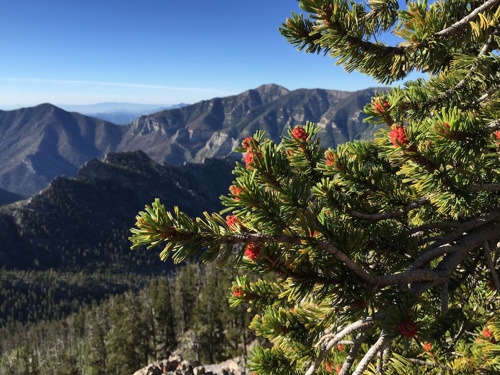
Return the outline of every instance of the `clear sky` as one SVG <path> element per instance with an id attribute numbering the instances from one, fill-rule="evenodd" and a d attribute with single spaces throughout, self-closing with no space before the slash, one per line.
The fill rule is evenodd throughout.
<path id="1" fill-rule="evenodd" d="M 356 74 L 348 74 L 327 56 L 306 54 L 298 51 L 281 36 L 278 29 L 292 11 L 300 11 L 295 0 L 88 0 L 1 0 L 0 5 L 0 108 L 35 105 L 47 102 L 58 105 L 67 104 L 91 104 L 101 102 L 126 102 L 170 105 L 183 102 L 192 103 L 206 99 L 231 95 L 269 83 L 279 84 L 291 90 L 299 88 L 320 88 L 352 91 L 379 85 L 367 77 Z"/>

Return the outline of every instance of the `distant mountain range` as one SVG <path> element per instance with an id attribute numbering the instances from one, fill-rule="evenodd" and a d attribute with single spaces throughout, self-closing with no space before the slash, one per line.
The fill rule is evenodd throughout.
<path id="1" fill-rule="evenodd" d="M 180 103 L 175 105 L 165 106 L 157 104 L 122 103 L 120 102 L 108 102 L 89 105 L 60 105 L 59 107 L 67 111 L 80 113 L 88 116 L 97 118 L 120 125 L 129 124 L 138 117 L 142 115 L 146 115 L 166 110 L 179 108 L 189 105 L 185 103 Z"/>
<path id="2" fill-rule="evenodd" d="M 117 102 L 104 102 L 102 103 L 84 105 L 73 105 L 69 104 L 65 105 L 59 105 L 60 108 L 70 112 L 77 112 L 82 114 L 99 113 L 128 112 L 143 113 L 147 112 L 152 113 L 157 112 L 162 110 L 180 108 L 189 104 L 183 103 L 169 106 L 158 104 L 143 104 L 139 103 Z"/>
<path id="3" fill-rule="evenodd" d="M 269 84 L 232 96 L 208 100 L 174 109 L 165 110 L 148 115 L 141 116 L 129 124 L 120 126 L 113 123 L 73 112 L 68 112 L 49 104 L 9 111 L 0 111 L 0 188 L 16 194 L 30 196 L 44 188 L 57 176 L 74 176 L 82 165 L 89 160 L 103 158 L 107 153 L 141 150 L 155 161 L 172 165 L 180 165 L 186 162 L 201 162 L 207 158 L 222 158 L 230 156 L 235 146 L 246 136 L 252 135 L 258 129 L 266 131 L 266 136 L 276 141 L 285 133 L 287 128 L 310 121 L 318 123 L 322 130 L 321 137 L 325 146 L 333 146 L 351 140 L 371 137 L 377 129 L 363 123 L 360 110 L 373 96 L 375 89 L 369 89 L 353 92 L 317 89 L 302 89 L 290 91 L 280 86 Z"/>

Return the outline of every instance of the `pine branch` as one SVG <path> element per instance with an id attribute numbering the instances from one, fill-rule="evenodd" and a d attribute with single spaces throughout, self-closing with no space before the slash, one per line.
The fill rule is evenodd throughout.
<path id="1" fill-rule="evenodd" d="M 353 365 L 356 358 L 364 342 L 366 337 L 366 333 L 365 331 L 361 331 L 356 338 L 355 337 L 354 343 L 349 352 L 346 359 L 343 364 L 340 372 L 339 375 L 347 375 Z"/>
<path id="2" fill-rule="evenodd" d="M 395 55 L 404 56 L 406 52 L 406 47 L 400 46 L 388 46 L 368 41 L 359 37 L 352 36 L 345 33 L 344 36 L 349 44 L 354 47 L 358 47 L 361 52 L 370 52 L 375 55 L 379 58 L 382 59 L 386 57 Z"/>
<path id="3" fill-rule="evenodd" d="M 489 192 L 498 191 L 500 191 L 500 184 L 497 184 L 494 183 L 490 184 L 482 184 L 473 186 L 477 189 L 477 190 Z"/>
<path id="4" fill-rule="evenodd" d="M 428 100 L 417 103 L 413 103 L 411 106 L 415 108 L 430 108 L 445 101 L 457 96 L 457 93 L 466 86 L 466 85 L 476 73 L 477 67 L 478 69 L 480 59 L 492 50 L 492 46 L 496 43 L 495 38 L 500 32 L 500 25 L 497 25 L 488 38 L 476 57 L 468 73 L 453 87 L 444 91 L 437 96 Z M 474 101 L 478 103 L 487 97 L 485 93 L 478 99 Z M 470 102 L 463 107 L 467 108 L 472 108 L 472 102 Z M 500 3 L 500 0 L 490 0 L 489 3 Z M 452 26 L 442 31 L 450 30 Z M 467 25 L 466 21 L 465 25 L 459 24 L 461 27 Z M 438 33 L 434 35 L 440 34 Z"/>
<path id="5" fill-rule="evenodd" d="M 452 244 L 454 242 L 464 237 L 464 233 L 467 233 L 466 239 L 471 235 L 471 231 L 475 229 L 490 223 L 500 218 L 500 211 L 495 211 L 482 217 L 476 218 L 456 225 L 456 229 L 448 234 L 442 237 L 440 241 L 435 243 L 432 247 L 417 258 L 411 265 L 409 269 L 417 269 L 423 266 L 432 260 L 449 253 L 456 251 Z"/>
<path id="6" fill-rule="evenodd" d="M 440 295 L 441 301 L 441 310 L 443 314 L 447 313 L 448 312 L 449 300 L 449 291 L 448 282 L 445 282 L 441 287 L 441 291 Z"/>
<path id="7" fill-rule="evenodd" d="M 489 10 L 495 6 L 500 4 L 500 0 L 488 0 L 465 17 L 446 28 L 434 34 L 435 36 L 442 37 L 447 37 L 453 35 L 461 29 L 465 27 L 472 21 L 479 17 L 479 14 L 485 12 Z"/>
<path id="8" fill-rule="evenodd" d="M 443 277 L 434 271 L 423 269 L 415 269 L 396 274 L 392 274 L 377 276 L 368 272 L 345 253 L 330 243 L 322 241 L 315 241 L 315 244 L 319 249 L 327 251 L 339 260 L 356 275 L 359 279 L 368 284 L 380 288 L 392 285 L 398 285 L 415 283 L 430 282 L 439 283 L 444 281 Z M 263 243 L 268 242 L 289 243 L 287 244 L 303 245 L 304 241 L 311 241 L 311 238 L 307 237 L 280 235 L 254 234 L 245 234 L 243 235 L 234 235 L 229 239 L 225 240 L 230 243 L 255 242 Z"/>
<path id="9" fill-rule="evenodd" d="M 413 228 L 409 232 L 411 236 L 418 236 L 422 232 L 434 231 L 439 230 L 449 230 L 455 228 L 460 225 L 461 225 L 461 223 L 453 221 L 440 221 L 442 222 L 428 223 L 424 224 L 418 227 Z"/>
<path id="10" fill-rule="evenodd" d="M 489 269 L 492 276 L 492 279 L 496 289 L 500 294 L 500 282 L 493 260 L 491 256 L 491 250 L 488 241 L 484 241 L 484 253 L 487 263 Z"/>
<path id="11" fill-rule="evenodd" d="M 281 234 L 265 234 L 259 233 L 255 234 L 249 233 L 243 234 L 236 234 L 229 236 L 220 242 L 231 244 L 254 242 L 255 243 L 264 243 L 269 242 L 282 243 L 294 245 L 302 245 L 306 242 L 311 242 L 311 237 L 292 236 Z M 378 283 L 377 278 L 369 273 L 365 270 L 345 253 L 332 244 L 327 242 L 314 240 L 313 246 L 316 245 L 319 249 L 327 251 L 338 259 L 360 279 L 372 285 L 377 285 Z"/>
<path id="12" fill-rule="evenodd" d="M 384 349 L 382 356 L 382 369 L 385 369 L 387 366 L 388 365 L 392 350 L 391 351 L 391 346 L 389 343 Z"/>
<path id="13" fill-rule="evenodd" d="M 492 130 L 492 131 L 499 130 L 500 128 L 500 119 L 497 120 L 492 122 L 488 125 L 488 128 Z"/>
<path id="14" fill-rule="evenodd" d="M 434 100 L 438 102 L 445 100 L 456 94 L 456 92 L 462 89 L 466 84 L 473 76 L 475 74 L 479 64 L 479 60 L 484 56 L 491 51 L 491 47 L 495 43 L 495 38 L 500 32 L 500 25 L 497 25 L 490 35 L 489 35 L 488 39 L 481 49 L 469 71 L 465 77 L 460 81 L 452 88 L 444 92 Z M 496 0 L 494 1 L 500 3 L 500 0 Z"/>
<path id="15" fill-rule="evenodd" d="M 376 356 L 379 351 L 381 351 L 388 341 L 387 335 L 382 331 L 379 338 L 375 344 L 369 349 L 363 358 L 362 358 L 353 374 L 354 375 L 362 375 L 368 366 L 372 359 Z"/>
<path id="16" fill-rule="evenodd" d="M 493 87 L 493 88 L 489 90 L 484 94 L 480 97 L 468 104 L 463 107 L 464 109 L 468 109 L 475 108 L 481 104 L 481 103 L 485 102 L 498 92 L 500 91 L 500 87 L 496 86 Z"/>
<path id="17" fill-rule="evenodd" d="M 390 350 L 390 342 L 386 342 L 379 352 L 378 353 L 377 367 L 376 371 L 376 375 L 383 375 L 384 373 L 384 369 L 387 363 L 386 359 Z"/>
<path id="18" fill-rule="evenodd" d="M 318 248 L 328 251 L 347 266 L 359 279 L 368 284 L 380 288 L 392 285 L 396 285 L 426 282 L 441 282 L 445 280 L 434 271 L 422 269 L 418 269 L 404 272 L 397 274 L 393 274 L 377 276 L 371 274 L 362 268 L 359 264 L 354 261 L 343 252 L 331 244 L 319 241 L 318 244 Z"/>
<path id="19" fill-rule="evenodd" d="M 439 263 L 434 272 L 445 280 L 448 280 L 451 275 L 459 264 L 469 255 L 469 253 L 483 245 L 485 240 L 490 241 L 496 241 L 500 240 L 499 223 L 493 222 L 478 228 L 464 236 L 461 241 L 452 245 L 452 251 L 448 252 L 440 263 Z M 420 295 L 427 290 L 441 283 L 434 281 L 417 284 L 412 290 L 412 294 L 416 295 Z"/>
<path id="20" fill-rule="evenodd" d="M 428 361 L 412 358 L 406 358 L 407 361 L 411 363 L 416 364 L 420 366 L 426 366 L 434 368 L 440 368 L 446 370 L 451 371 L 452 369 L 444 365 L 439 364 L 434 362 Z"/>
<path id="21" fill-rule="evenodd" d="M 350 324 L 339 332 L 335 334 L 328 334 L 322 337 L 315 346 L 320 348 L 320 351 L 316 358 L 314 362 L 309 368 L 304 375 L 312 375 L 319 367 L 330 350 L 342 340 L 346 336 L 354 332 L 359 329 L 363 328 L 367 328 L 374 323 L 375 319 L 380 319 L 380 317 L 371 317 L 366 319 L 357 321 Z"/>
<path id="22" fill-rule="evenodd" d="M 393 212 L 389 212 L 374 214 L 366 214 L 355 211 L 351 212 L 351 215 L 355 217 L 360 219 L 377 221 L 382 220 L 392 219 L 403 216 L 412 210 L 419 208 L 426 205 L 430 203 L 430 199 L 425 198 L 410 203 L 404 207 L 397 210 Z"/>

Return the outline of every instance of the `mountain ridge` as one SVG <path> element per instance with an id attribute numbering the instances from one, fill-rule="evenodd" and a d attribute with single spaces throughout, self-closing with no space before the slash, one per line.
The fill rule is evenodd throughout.
<path id="1" fill-rule="evenodd" d="M 50 182 L 49 186 L 32 197 L 0 207 L 0 264 L 6 269 L 45 270 L 52 268 L 70 271 L 135 272 L 160 272 L 169 267 L 158 261 L 158 256 L 153 252 L 139 253 L 130 251 L 129 230 L 134 224 L 135 215 L 158 197 L 169 211 L 176 206 L 191 216 L 201 216 L 203 211 L 217 211 L 223 208 L 218 197 L 228 193 L 228 187 L 233 179 L 234 160 L 208 159 L 203 163 L 187 163 L 181 166 L 162 165 L 152 160 L 142 151 L 121 153 L 110 153 L 102 160 L 93 159 L 85 163 L 73 178 L 57 177 Z"/>
<path id="2" fill-rule="evenodd" d="M 207 158 L 227 158 L 243 138 L 254 134 L 256 130 L 264 130 L 269 138 L 278 141 L 288 128 L 308 121 L 317 122 L 322 129 L 321 136 L 326 146 L 333 146 L 350 140 L 370 137 L 376 129 L 362 122 L 361 108 L 369 101 L 376 89 L 371 88 L 353 92 L 319 89 L 300 89 L 291 91 L 279 85 L 267 84 L 231 96 L 215 98 L 179 108 L 171 109 L 139 117 L 128 125 L 118 125 L 74 112 L 68 112 L 47 103 L 32 107 L 11 111 L 0 111 L 0 188 L 18 194 L 29 196 L 43 189 L 57 176 L 73 176 L 86 161 L 94 158 L 99 159 L 108 153 L 141 150 L 157 162 L 178 165 L 188 162 L 201 162 Z"/>

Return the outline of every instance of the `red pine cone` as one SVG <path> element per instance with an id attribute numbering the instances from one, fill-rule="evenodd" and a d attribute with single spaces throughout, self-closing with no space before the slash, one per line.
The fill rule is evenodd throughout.
<path id="1" fill-rule="evenodd" d="M 248 151 L 245 155 L 245 160 L 246 168 L 250 169 L 253 168 L 254 164 L 254 154 L 252 151 Z"/>
<path id="2" fill-rule="evenodd" d="M 494 336 L 493 335 L 492 331 L 488 329 L 484 329 L 482 332 L 482 336 L 487 339 L 489 340 L 490 339 Z"/>
<path id="3" fill-rule="evenodd" d="M 500 141 L 500 130 L 498 130 L 493 133 L 494 134 L 497 141 Z"/>
<path id="4" fill-rule="evenodd" d="M 236 297 L 240 297 L 244 296 L 245 293 L 243 287 L 239 286 L 233 288 L 233 296 Z"/>
<path id="5" fill-rule="evenodd" d="M 240 224 L 240 222 L 238 218 L 234 215 L 230 215 L 226 216 L 226 223 L 230 229 L 234 229 L 238 227 Z"/>
<path id="6" fill-rule="evenodd" d="M 376 114 L 381 115 L 387 112 L 390 107 L 390 105 L 387 100 L 384 100 L 380 98 L 376 98 L 373 104 L 373 109 Z"/>
<path id="7" fill-rule="evenodd" d="M 230 192 L 234 195 L 236 200 L 240 200 L 239 199 L 238 197 L 242 190 L 242 189 L 237 186 L 233 185 L 232 184 L 229 188 Z"/>
<path id="8" fill-rule="evenodd" d="M 260 253 L 261 247 L 259 244 L 255 243 L 249 243 L 246 247 L 244 255 L 252 261 L 255 261 L 258 257 Z"/>
<path id="9" fill-rule="evenodd" d="M 302 141 L 306 141 L 308 137 L 307 133 L 303 127 L 301 126 L 296 126 L 292 132 L 293 137 L 298 140 Z"/>
<path id="10" fill-rule="evenodd" d="M 335 154 L 332 152 L 331 151 L 327 151 L 325 155 L 326 159 L 325 163 L 329 166 L 334 166 L 336 165 L 336 161 Z"/>
<path id="11" fill-rule="evenodd" d="M 257 141 L 252 137 L 245 137 L 247 138 L 243 139 L 242 144 L 243 147 L 248 150 L 248 149 L 257 144 Z"/>
<path id="12" fill-rule="evenodd" d="M 450 131 L 450 127 L 449 123 L 445 122 L 440 126 L 438 124 L 437 130 L 441 135 L 440 137 L 449 135 Z"/>
<path id="13" fill-rule="evenodd" d="M 401 321 L 398 326 L 401 335 L 407 338 L 413 338 L 417 335 L 418 331 L 418 327 L 416 323 L 416 322 L 411 319 L 408 319 Z"/>
<path id="14" fill-rule="evenodd" d="M 329 373 L 332 373 L 333 371 L 334 365 L 333 361 L 329 361 L 331 362 L 325 362 L 324 366 L 326 371 Z"/>
<path id="15" fill-rule="evenodd" d="M 407 137 L 406 132 L 404 127 L 399 125 L 394 125 L 391 129 L 389 134 L 390 140 L 394 147 L 398 148 L 402 145 L 404 146 L 408 145 L 409 142 Z"/>

